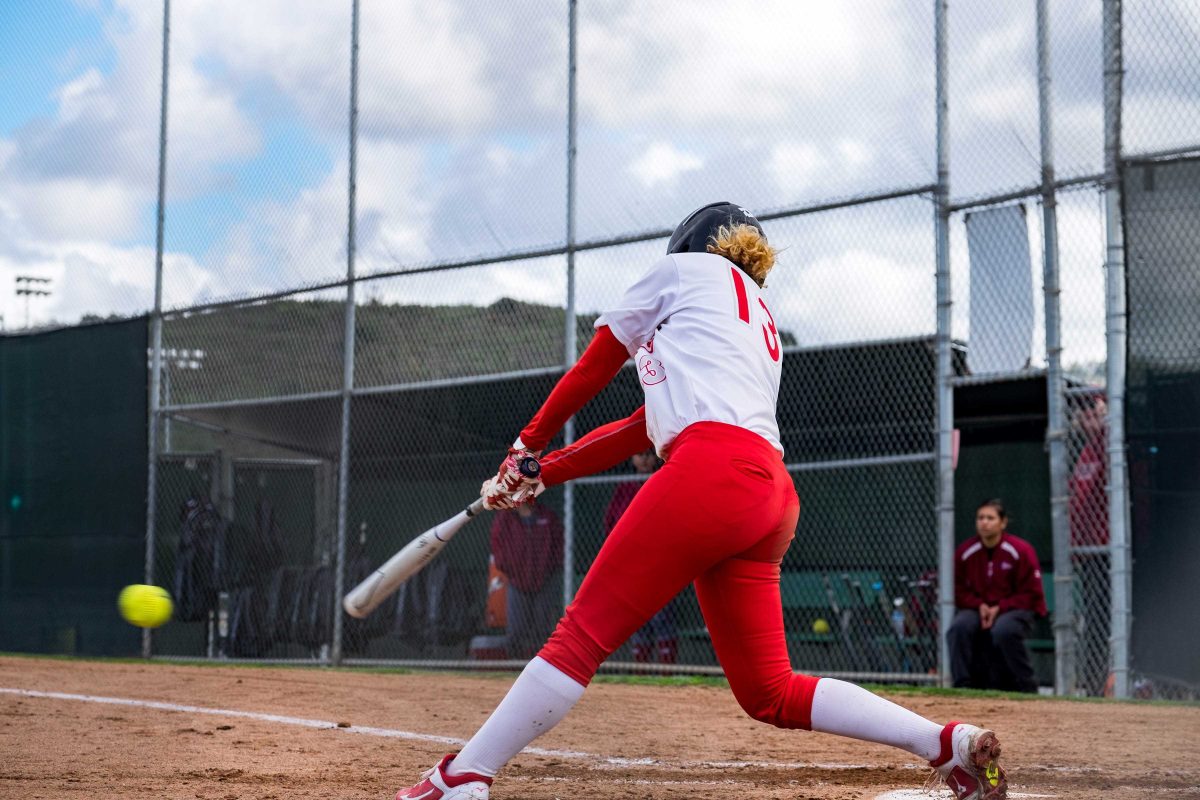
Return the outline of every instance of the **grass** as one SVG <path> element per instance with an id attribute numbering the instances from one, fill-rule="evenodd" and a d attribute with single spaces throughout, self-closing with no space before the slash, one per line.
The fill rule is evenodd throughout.
<path id="1" fill-rule="evenodd" d="M 345 673 L 387 675 L 446 675 L 510 681 L 517 675 L 515 671 L 493 670 L 442 670 L 384 666 L 326 667 L 314 664 L 240 661 L 235 662 L 203 659 L 152 659 L 148 661 L 139 657 L 85 657 L 57 654 L 36 654 L 0 651 L 0 657 L 42 660 L 142 665 L 154 664 L 208 668 L 273 669 L 310 670 L 316 668 Z M 885 695 L 974 698 L 1019 701 L 1049 701 L 1083 703 L 1135 703 L 1139 705 L 1197 707 L 1200 703 L 1170 700 L 1119 700 L 1095 697 L 1061 697 L 987 690 L 960 689 L 902 684 L 862 683 L 863 688 Z M 592 681 L 596 684 L 649 686 L 666 688 L 702 686 L 725 689 L 729 686 L 725 678 L 705 675 L 625 675 L 599 674 Z"/>

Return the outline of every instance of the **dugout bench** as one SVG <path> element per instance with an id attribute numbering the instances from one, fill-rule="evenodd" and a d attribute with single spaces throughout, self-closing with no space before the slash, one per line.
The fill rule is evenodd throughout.
<path id="1" fill-rule="evenodd" d="M 812 571 L 785 571 L 781 576 L 781 598 L 789 655 L 794 669 L 815 673 L 844 671 L 865 672 L 925 673 L 936 669 L 939 644 L 935 629 L 912 608 L 915 595 L 906 592 L 906 634 L 900 637 L 890 626 L 891 603 L 884 607 L 877 586 L 884 583 L 881 572 L 869 570 L 824 572 Z M 1054 573 L 1043 571 L 1043 584 L 1049 616 L 1037 619 L 1027 643 L 1039 685 L 1053 685 L 1055 644 L 1052 626 L 1054 607 Z M 707 627 L 679 628 L 680 662 L 691 664 L 716 664 Z M 694 606 L 694 616 L 685 607 L 679 617 L 700 620 L 699 610 L 690 588 L 680 601 Z M 813 623 L 820 619 L 828 622 L 829 632 L 815 632 Z M 932 608 L 933 621 L 936 626 L 936 608 Z M 931 594 L 936 599 L 936 586 Z"/>
<path id="2" fill-rule="evenodd" d="M 884 590 L 888 583 L 878 570 L 789 570 L 782 573 L 780 590 L 788 649 L 793 668 L 814 673 L 831 672 L 868 672 L 925 673 L 937 649 L 931 646 L 932 636 L 913 628 L 910 622 L 902 636 L 892 626 L 892 594 Z M 681 663 L 715 664 L 707 627 L 679 629 Z M 908 601 L 908 587 L 902 595 Z M 699 619 L 698 608 L 694 617 L 683 618 Z"/>

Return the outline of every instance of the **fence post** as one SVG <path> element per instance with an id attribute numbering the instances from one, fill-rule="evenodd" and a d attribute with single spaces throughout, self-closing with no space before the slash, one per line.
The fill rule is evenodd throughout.
<path id="1" fill-rule="evenodd" d="M 1049 28 L 1047 0 L 1036 0 L 1038 93 L 1041 159 L 1045 341 L 1047 364 L 1047 424 L 1046 443 L 1049 455 L 1050 500 L 1054 577 L 1055 692 L 1060 695 L 1074 694 L 1076 679 L 1074 623 L 1074 580 L 1071 560 L 1067 508 L 1066 422 L 1064 408 L 1064 385 L 1061 362 L 1060 280 L 1059 275 L 1055 177 L 1053 158 Z"/>
<path id="2" fill-rule="evenodd" d="M 565 341 L 564 364 L 568 370 L 577 360 L 577 331 L 575 297 L 576 291 L 575 268 L 575 212 L 577 125 L 576 86 L 577 0 L 569 0 L 568 78 L 568 133 L 566 221 L 567 294 L 565 312 Z M 574 594 L 574 513 L 575 491 L 574 481 L 565 483 L 563 506 L 564 541 L 563 558 L 563 607 L 568 606 Z M 575 420 L 573 415 L 566 423 L 564 431 L 565 445 L 575 440 Z"/>
<path id="3" fill-rule="evenodd" d="M 1121 130 L 1123 62 L 1120 0 L 1105 0 L 1103 10 L 1105 157 L 1104 193 L 1105 199 L 1106 257 L 1105 268 L 1108 417 L 1109 521 L 1111 557 L 1111 653 L 1115 697 L 1128 698 L 1130 694 L 1130 656 L 1129 649 L 1131 576 L 1125 433 L 1124 426 L 1127 332 L 1125 263 L 1121 203 Z"/>
<path id="4" fill-rule="evenodd" d="M 947 44 L 947 0 L 935 0 L 936 126 L 937 183 L 935 191 L 935 223 L 937 326 L 936 334 L 937 394 L 938 532 L 939 669 L 942 685 L 950 686 L 949 655 L 946 635 L 954 616 L 953 580 L 954 524 L 954 492 L 953 441 L 954 414 L 952 376 L 953 370 L 951 346 L 952 304 L 949 252 L 949 166 Z"/>
<path id="5" fill-rule="evenodd" d="M 344 323 L 342 404 L 339 458 L 336 534 L 336 554 L 334 568 L 334 584 L 331 662 L 335 666 L 340 664 L 342 657 L 343 633 L 343 616 L 341 600 L 345 592 L 345 574 L 346 532 L 350 459 L 350 433 L 352 397 L 354 385 L 355 325 L 356 190 L 358 54 L 359 46 L 359 1 L 352 0 L 351 74 L 350 79 L 348 191 L 346 300 Z"/>
<path id="6" fill-rule="evenodd" d="M 162 366 L 162 299 L 164 219 L 169 60 L 170 0 L 164 0 L 163 7 L 159 153 L 156 224 L 156 241 L 154 291 L 154 303 L 151 315 L 151 363 L 149 407 L 146 521 L 145 583 L 153 585 L 155 581 L 158 435 Z M 142 657 L 149 658 L 152 653 L 152 634 L 150 628 L 144 628 L 142 634 Z"/>

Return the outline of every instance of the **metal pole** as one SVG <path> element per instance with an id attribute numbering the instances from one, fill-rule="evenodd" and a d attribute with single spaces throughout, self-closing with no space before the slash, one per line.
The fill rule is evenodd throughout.
<path id="1" fill-rule="evenodd" d="M 333 619 L 331 661 L 334 666 L 341 664 L 343 637 L 343 614 L 340 601 L 344 593 L 348 487 L 349 482 L 351 406 L 354 383 L 355 327 L 356 188 L 357 151 L 359 20 L 359 1 L 352 0 L 352 25 L 349 130 L 347 259 L 347 287 L 344 334 L 341 433 L 339 460 L 336 532 L 336 554 L 334 567 L 335 585 L 332 611 Z"/>
<path id="2" fill-rule="evenodd" d="M 568 72 L 568 124 L 566 229 L 567 290 L 565 314 L 565 345 L 564 362 L 567 369 L 574 365 L 577 359 L 575 248 L 575 206 L 577 129 L 576 82 L 577 60 L 576 50 L 577 38 L 577 0 L 569 0 Z M 564 489 L 564 505 L 563 604 L 565 608 L 574 596 L 574 526 L 575 487 L 573 482 L 566 482 Z M 570 444 L 575 440 L 575 420 L 573 416 L 566 422 L 564 431 L 565 443 Z"/>
<path id="3" fill-rule="evenodd" d="M 170 14 L 170 0 L 164 0 L 163 9 L 159 152 L 156 223 L 156 239 L 154 303 L 151 315 L 151 364 L 148 433 L 148 455 L 146 519 L 145 583 L 153 585 L 155 581 L 154 571 L 157 498 L 156 499 L 158 432 L 161 383 L 163 254 L 167 128 L 168 112 L 168 85 Z M 152 652 L 152 630 L 145 628 L 142 637 L 142 656 L 149 659 Z"/>
<path id="4" fill-rule="evenodd" d="M 1069 526 L 1067 513 L 1068 489 L 1066 454 L 1066 427 L 1061 359 L 1060 291 L 1057 234 L 1055 181 L 1053 161 L 1049 26 L 1047 0 L 1036 0 L 1038 92 L 1041 158 L 1045 340 L 1047 363 L 1047 425 L 1046 442 L 1049 455 L 1052 540 L 1053 548 L 1055 609 L 1053 628 L 1055 639 L 1055 690 L 1058 695 L 1074 694 L 1076 679 L 1072 565 L 1069 546 Z"/>
<path id="5" fill-rule="evenodd" d="M 1126 289 L 1120 182 L 1122 90 L 1123 57 L 1122 50 L 1122 12 L 1120 0 L 1105 0 L 1103 9 L 1104 75 L 1106 259 L 1105 265 L 1108 421 L 1109 516 L 1111 577 L 1111 654 L 1115 696 L 1129 698 L 1131 586 L 1130 552 L 1125 433 L 1124 429 L 1126 364 Z"/>
<path id="6" fill-rule="evenodd" d="M 936 340 L 937 392 L 938 533 L 939 595 L 939 660 L 942 685 L 950 686 L 949 653 L 946 637 L 955 612 L 953 590 L 953 553 L 955 548 L 953 442 L 954 413 L 952 380 L 953 374 L 951 346 L 952 304 L 949 253 L 949 170 L 947 43 L 947 0 L 935 0 L 936 129 L 937 185 L 935 192 L 935 224 L 937 323 Z"/>
<path id="7" fill-rule="evenodd" d="M 163 417 L 163 451 L 169 454 L 172 450 L 171 432 L 172 422 L 172 415 L 168 413 Z M 163 370 L 162 375 L 162 383 L 163 405 L 169 408 L 171 401 L 171 371 L 168 364 L 168 369 Z"/>

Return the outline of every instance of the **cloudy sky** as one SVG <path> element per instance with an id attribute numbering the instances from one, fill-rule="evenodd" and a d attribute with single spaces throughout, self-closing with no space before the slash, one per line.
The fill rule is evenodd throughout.
<path id="1" fill-rule="evenodd" d="M 933 182 L 934 166 L 932 2 L 900 0 L 636 3 L 632 0 L 579 0 L 577 238 L 582 241 L 671 226 L 694 207 L 722 197 L 761 211 Z M 426 3 L 361 0 L 357 270 L 361 275 L 428 263 L 560 245 L 565 241 L 567 12 L 564 0 L 520 0 L 491 15 L 462 0 Z M 170 307 L 338 280 L 346 270 L 350 0 L 173 0 L 172 5 L 164 302 Z M 52 278 L 53 296 L 30 303 L 33 322 L 143 311 L 152 304 L 162 8 L 149 0 L 49 0 L 2 4 L 0 30 L 0 309 L 8 329 L 24 326 L 24 305 L 13 293 L 17 274 Z M 934 319 L 932 213 L 926 200 L 909 199 L 773 223 L 768 232 L 785 250 L 772 292 L 782 323 L 813 343 L 932 332 Z M 1037 183 L 1038 159 L 1033 2 L 968 1 L 951 6 L 952 193 L 971 198 Z M 1189 144 L 1200 128 L 1200 79 L 1192 56 L 1200 45 L 1200 12 L 1190 0 L 1127 4 L 1127 149 L 1143 151 Z M 1103 168 L 1099 2 L 1054 0 L 1052 15 L 1056 157 L 1060 176 L 1085 175 Z M 1102 345 L 1102 215 L 1094 191 L 1064 197 L 1060 212 L 1068 353 L 1091 359 Z M 566 292 L 562 258 L 484 267 L 436 280 L 391 279 L 362 285 L 362 296 L 386 302 L 490 302 L 503 295 L 560 304 Z M 662 248 L 658 242 L 579 256 L 579 308 L 598 311 Z M 967 334 L 966 245 L 959 221 L 954 234 L 957 333 Z M 1041 286 L 1036 206 L 1030 218 L 1035 292 Z"/>

